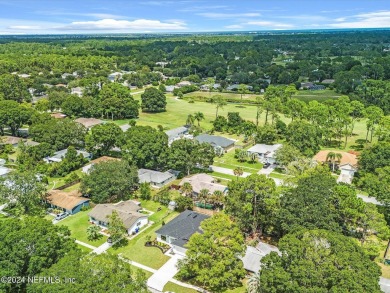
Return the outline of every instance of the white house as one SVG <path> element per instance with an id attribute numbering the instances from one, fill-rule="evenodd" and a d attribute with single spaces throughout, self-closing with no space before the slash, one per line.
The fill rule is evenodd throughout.
<path id="1" fill-rule="evenodd" d="M 100 226 L 104 228 L 108 228 L 109 224 L 109 216 L 112 216 L 113 210 L 117 212 L 119 217 L 122 221 L 129 235 L 136 233 L 144 226 L 148 224 L 148 219 L 147 215 L 140 213 L 142 209 L 140 205 L 133 201 L 129 200 L 130 201 L 121 202 L 114 204 L 99 204 L 95 206 L 89 214 L 89 218 L 90 222 Z"/>
<path id="2" fill-rule="evenodd" d="M 283 145 L 279 144 L 272 145 L 262 144 L 256 144 L 256 145 L 248 149 L 247 153 L 250 157 L 252 154 L 256 154 L 261 162 L 264 163 L 268 163 L 272 164 L 276 163 L 275 158 L 275 152 Z"/>
<path id="3" fill-rule="evenodd" d="M 337 182 L 341 182 L 349 184 L 351 184 L 355 173 L 357 170 L 354 166 L 348 163 L 347 164 L 343 164 L 339 166 L 339 169 L 341 172 L 337 180 Z"/>
<path id="4" fill-rule="evenodd" d="M 121 76 L 124 75 L 120 72 L 113 72 L 115 73 L 111 73 L 108 77 L 108 79 L 112 82 L 114 82 L 123 77 Z"/>
<path id="5" fill-rule="evenodd" d="M 169 222 L 156 231 L 156 237 L 159 242 L 163 242 L 169 244 L 172 248 L 174 253 L 184 256 L 186 252 L 187 248 L 185 248 L 185 245 L 193 234 L 198 233 L 203 234 L 202 230 L 200 229 L 200 225 L 202 221 L 209 218 L 209 216 L 192 211 L 186 210 Z"/>
<path id="6" fill-rule="evenodd" d="M 181 127 L 180 127 L 166 131 L 165 132 L 168 136 L 168 145 L 169 145 L 174 141 L 181 138 L 185 137 L 188 133 L 190 128 L 183 126 Z"/>

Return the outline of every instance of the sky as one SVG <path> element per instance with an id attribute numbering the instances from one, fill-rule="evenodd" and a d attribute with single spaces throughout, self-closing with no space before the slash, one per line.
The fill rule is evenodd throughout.
<path id="1" fill-rule="evenodd" d="M 178 0 L 174 1 L 106 0 L 0 0 L 0 35 L 9 34 L 73 34 L 96 33 L 135 33 L 239 31 L 285 30 L 363 28 L 390 28 L 390 0 L 384 0 L 279 0 Z"/>

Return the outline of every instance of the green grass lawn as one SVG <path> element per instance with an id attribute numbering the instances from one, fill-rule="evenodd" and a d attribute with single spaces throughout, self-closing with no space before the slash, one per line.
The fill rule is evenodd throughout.
<path id="1" fill-rule="evenodd" d="M 221 157 L 218 157 L 213 160 L 217 163 L 225 165 L 220 167 L 225 167 L 230 169 L 234 169 L 238 167 L 240 167 L 245 168 L 245 172 L 255 173 L 260 170 L 263 166 L 264 165 L 257 161 L 253 162 L 251 162 L 248 158 L 248 160 L 244 162 L 239 162 L 235 157 L 234 159 L 235 151 L 233 150 L 226 153 Z M 249 147 L 245 149 L 247 150 Z"/>
<path id="2" fill-rule="evenodd" d="M 93 251 L 92 250 L 92 249 L 89 248 L 79 244 L 77 244 L 77 246 L 83 253 L 87 254 Z"/>
<path id="3" fill-rule="evenodd" d="M 140 271 L 144 273 L 147 280 L 149 278 L 154 274 L 148 271 L 132 265 L 130 265 L 132 270 L 132 273 L 137 273 L 135 272 Z"/>
<path id="4" fill-rule="evenodd" d="M 68 192 L 76 190 L 79 190 L 80 186 L 80 183 L 76 183 L 78 184 L 75 184 L 64 189 L 62 190 Z"/>
<path id="5" fill-rule="evenodd" d="M 213 172 L 209 172 L 211 173 L 207 173 L 210 175 L 217 178 L 218 180 L 218 178 L 227 179 L 225 180 L 230 181 L 236 179 L 237 177 L 233 175 L 223 174 L 225 173 Z"/>
<path id="6" fill-rule="evenodd" d="M 103 237 L 95 241 L 91 241 L 87 239 L 87 235 L 86 231 L 89 226 L 90 226 L 88 214 L 91 211 L 89 210 L 85 211 L 81 211 L 78 213 L 74 215 L 69 216 L 63 220 L 58 223 L 58 225 L 61 225 L 66 226 L 69 228 L 71 232 L 71 236 L 80 241 L 91 245 L 97 247 L 106 242 L 107 238 L 106 236 L 101 236 Z"/>
<path id="7" fill-rule="evenodd" d="M 199 292 L 195 290 L 190 288 L 183 287 L 171 282 L 168 282 L 164 287 L 163 292 L 167 292 L 184 293 L 196 293 Z"/>
<path id="8" fill-rule="evenodd" d="M 161 222 L 164 221 L 166 223 L 171 220 L 179 214 L 177 212 L 173 212 L 167 209 L 167 207 L 162 207 L 161 211 L 157 212 L 157 209 L 161 204 L 150 201 L 140 201 L 143 208 L 156 212 L 149 219 L 155 223 L 128 242 L 126 246 L 118 248 L 110 248 L 108 252 L 115 254 L 120 254 L 124 257 L 133 261 L 137 262 L 155 269 L 159 269 L 170 258 L 164 255 L 161 250 L 155 247 L 145 247 L 146 237 L 150 235 L 152 240 L 156 238 L 155 231 L 161 227 Z"/>

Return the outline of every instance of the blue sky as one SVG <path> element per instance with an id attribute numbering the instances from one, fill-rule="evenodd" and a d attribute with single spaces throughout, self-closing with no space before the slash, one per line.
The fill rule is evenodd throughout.
<path id="1" fill-rule="evenodd" d="M 372 28 L 390 28 L 390 0 L 385 0 L 313 0 L 309 1 L 305 0 L 233 0 L 180 0 L 174 1 L 100 0 L 0 0 L 0 34 L 43 34 L 108 33 L 184 32 L 233 31 L 278 30 L 303 29 Z"/>

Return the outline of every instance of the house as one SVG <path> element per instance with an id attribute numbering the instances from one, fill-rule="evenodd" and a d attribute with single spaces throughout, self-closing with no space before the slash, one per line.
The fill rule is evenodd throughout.
<path id="1" fill-rule="evenodd" d="M 338 151 L 335 153 L 341 154 L 341 158 L 337 165 L 341 166 L 347 164 L 349 164 L 355 168 L 356 168 L 358 164 L 358 160 L 356 155 L 352 153 L 346 152 Z M 327 150 L 320 150 L 313 158 L 313 160 L 323 163 L 329 163 L 328 154 L 333 151 Z"/>
<path id="2" fill-rule="evenodd" d="M 268 163 L 272 164 L 276 163 L 275 158 L 275 152 L 283 145 L 279 144 L 272 145 L 262 144 L 255 144 L 257 145 L 253 146 L 247 150 L 248 155 L 251 156 L 252 154 L 256 154 L 260 161 L 264 163 Z"/>
<path id="3" fill-rule="evenodd" d="M 238 91 L 239 89 L 239 85 L 237 84 L 233 84 L 235 85 L 231 85 L 226 88 L 226 90 L 231 91 Z M 245 85 L 247 90 L 252 91 L 253 89 L 253 87 L 251 86 Z"/>
<path id="4" fill-rule="evenodd" d="M 53 156 L 44 158 L 43 160 L 47 163 L 57 162 L 61 162 L 65 156 L 68 150 L 69 149 L 66 149 L 62 150 L 55 152 Z M 77 155 L 83 155 L 84 158 L 91 158 L 91 154 L 85 151 L 77 150 Z"/>
<path id="5" fill-rule="evenodd" d="M 171 93 L 169 92 L 173 92 L 175 88 L 178 88 L 175 86 L 170 85 L 172 86 L 167 86 L 165 87 L 165 91 Z"/>
<path id="6" fill-rule="evenodd" d="M 52 190 L 48 192 L 46 199 L 47 204 L 52 208 L 59 209 L 70 214 L 75 214 L 81 211 L 81 207 L 88 207 L 90 199 L 82 197 L 80 191 L 75 191 L 67 192 L 60 190 Z"/>
<path id="7" fill-rule="evenodd" d="M 50 116 L 56 119 L 62 119 L 68 116 L 66 114 L 58 113 L 52 113 L 54 114 L 50 114 Z"/>
<path id="8" fill-rule="evenodd" d="M 0 144 L 9 144 L 15 147 L 17 147 L 19 143 L 19 142 L 23 141 L 23 138 L 19 137 L 11 136 L 2 136 L 0 139 Z"/>
<path id="9" fill-rule="evenodd" d="M 256 247 L 248 246 L 247 246 L 245 255 L 241 258 L 243 265 L 246 270 L 254 273 L 258 273 L 260 271 L 261 267 L 261 259 L 265 256 L 272 252 L 275 252 L 279 254 L 277 255 L 281 255 L 280 251 L 279 250 L 276 246 L 270 245 L 264 242 L 260 241 L 257 245 Z"/>
<path id="10" fill-rule="evenodd" d="M 167 184 L 176 179 L 176 174 L 172 171 L 170 170 L 165 172 L 161 172 L 147 169 L 139 169 L 138 172 L 139 182 L 141 183 L 145 183 L 143 182 L 149 183 L 153 186 L 158 188 L 162 187 Z"/>
<path id="11" fill-rule="evenodd" d="M 182 126 L 180 127 L 166 131 L 165 132 L 168 136 L 168 144 L 170 145 L 173 141 L 184 137 L 189 132 L 189 128 L 185 126 Z"/>
<path id="12" fill-rule="evenodd" d="M 202 174 L 197 174 L 190 177 L 184 178 L 179 184 L 179 186 L 182 186 L 187 182 L 191 184 L 194 196 L 198 196 L 198 195 L 202 189 L 207 189 L 211 195 L 213 193 L 216 191 L 220 191 L 224 193 L 228 192 L 227 191 L 227 187 L 223 185 L 216 183 L 215 184 L 215 179 L 211 176 L 207 174 L 201 173 Z"/>
<path id="13" fill-rule="evenodd" d="M 340 174 L 337 180 L 337 182 L 343 182 L 341 183 L 351 184 L 355 173 L 357 170 L 357 168 L 352 165 L 348 163 L 347 164 L 343 164 L 339 166 Z"/>
<path id="14" fill-rule="evenodd" d="M 309 90 L 313 91 L 316 90 L 324 90 L 327 88 L 323 85 L 311 85 L 313 86 L 309 86 L 308 89 Z"/>
<path id="15" fill-rule="evenodd" d="M 208 84 L 205 84 L 200 86 L 200 90 L 204 91 L 208 91 L 210 87 Z M 213 84 L 212 88 L 215 89 L 217 89 L 221 87 L 222 86 L 218 83 L 214 83 L 216 84 Z"/>
<path id="16" fill-rule="evenodd" d="M 120 159 L 112 157 L 106 156 L 102 156 L 102 157 L 92 160 L 86 165 L 82 168 L 82 172 L 86 174 L 88 174 L 89 173 L 91 168 L 96 164 L 98 164 L 102 162 L 104 162 L 116 160 L 120 160 Z"/>
<path id="17" fill-rule="evenodd" d="M 216 151 L 219 149 L 221 149 L 226 152 L 234 147 L 235 141 L 224 137 L 206 134 L 200 134 L 199 136 L 195 137 L 196 140 L 201 143 L 208 143 L 212 145 Z"/>
<path id="18" fill-rule="evenodd" d="M 112 82 L 114 82 L 120 79 L 120 77 L 121 79 L 123 74 L 119 72 L 113 72 L 115 73 L 111 73 L 108 77 L 108 79 Z"/>
<path id="19" fill-rule="evenodd" d="M 331 84 L 335 82 L 335 80 L 333 79 L 325 79 L 320 82 L 323 84 Z"/>
<path id="20" fill-rule="evenodd" d="M 191 86 L 192 84 L 191 82 L 187 81 L 182 81 L 176 84 L 176 86 L 180 88 L 186 86 Z"/>
<path id="21" fill-rule="evenodd" d="M 181 255 L 185 255 L 187 249 L 185 246 L 193 234 L 198 233 L 202 234 L 203 233 L 200 227 L 201 222 L 209 218 L 209 216 L 192 211 L 186 210 L 169 222 L 156 231 L 156 237 L 158 241 L 168 243 L 172 248 L 174 253 Z"/>
<path id="22" fill-rule="evenodd" d="M 6 167 L 2 166 L 0 166 L 0 177 L 4 177 L 12 171 L 12 170 Z"/>
<path id="23" fill-rule="evenodd" d="M 89 129 L 96 125 L 103 124 L 104 122 L 104 121 L 99 119 L 93 118 L 79 118 L 74 121 L 81 124 L 84 126 L 88 129 Z"/>
<path id="24" fill-rule="evenodd" d="M 312 82 L 302 82 L 301 85 L 300 89 L 308 89 L 314 85 Z"/>
<path id="25" fill-rule="evenodd" d="M 138 204 L 130 200 L 128 201 L 121 202 L 114 204 L 97 204 L 88 215 L 89 215 L 89 221 L 104 228 L 108 228 L 109 224 L 109 215 L 110 217 L 115 210 L 117 212 L 119 217 L 122 221 L 129 235 L 136 233 L 144 226 L 148 224 L 148 216 L 139 212 L 143 209 Z"/>
<path id="26" fill-rule="evenodd" d="M 76 87 L 71 89 L 71 94 L 77 95 L 77 96 L 81 97 L 83 93 L 83 88 L 79 87 Z"/>

